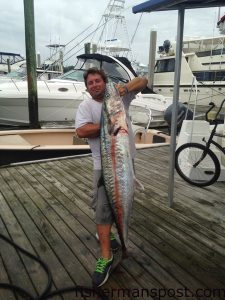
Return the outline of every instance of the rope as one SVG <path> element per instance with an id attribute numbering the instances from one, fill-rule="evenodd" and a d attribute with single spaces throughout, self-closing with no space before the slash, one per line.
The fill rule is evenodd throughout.
<path id="1" fill-rule="evenodd" d="M 30 253 L 26 250 L 18 245 L 7 237 L 3 235 L 0 232 L 0 239 L 4 240 L 4 241 L 12 246 L 20 252 L 39 263 L 47 274 L 47 282 L 46 286 L 43 291 L 40 295 L 36 297 L 32 295 L 26 290 L 16 285 L 9 283 L 4 283 L 0 282 L 0 289 L 10 290 L 16 294 L 21 296 L 26 299 L 31 300 L 42 300 L 49 299 L 57 295 L 61 295 L 67 293 L 76 292 L 80 292 L 82 297 L 83 292 L 85 292 L 92 295 L 97 295 L 103 300 L 108 300 L 108 298 L 101 289 L 93 287 L 81 286 L 77 285 L 77 286 L 68 287 L 63 289 L 60 289 L 56 291 L 50 292 L 52 285 L 53 280 L 51 272 L 47 264 L 38 257 Z"/>

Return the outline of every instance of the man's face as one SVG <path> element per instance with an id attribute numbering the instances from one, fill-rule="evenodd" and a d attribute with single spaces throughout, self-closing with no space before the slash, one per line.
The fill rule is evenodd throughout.
<path id="1" fill-rule="evenodd" d="M 90 94 L 94 100 L 98 101 L 102 101 L 103 99 L 106 86 L 105 82 L 104 81 L 100 75 L 96 73 L 97 74 L 89 74 L 87 78 L 87 89 Z"/>

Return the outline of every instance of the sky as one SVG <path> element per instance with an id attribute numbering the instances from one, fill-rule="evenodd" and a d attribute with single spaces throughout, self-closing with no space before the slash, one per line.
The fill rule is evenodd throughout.
<path id="1" fill-rule="evenodd" d="M 65 49 L 65 59 L 71 56 L 64 65 L 75 64 L 77 55 L 84 52 L 84 43 L 91 41 L 93 34 L 91 34 L 97 27 L 106 8 L 110 0 L 34 0 L 35 32 L 35 40 L 36 52 L 40 52 L 42 60 L 47 59 L 50 54 L 50 52 L 46 45 L 54 43 L 67 45 Z M 177 28 L 177 11 L 145 13 L 141 16 L 141 14 L 132 14 L 132 7 L 145 1 L 130 0 L 126 0 L 124 14 L 126 22 L 125 28 L 120 31 L 124 33 L 124 40 L 128 36 L 130 41 L 133 38 L 131 46 L 133 58 L 140 63 L 147 64 L 149 55 L 150 31 L 157 30 L 157 46 L 162 45 L 164 40 L 175 41 Z M 15 52 L 25 56 L 25 40 L 23 0 L 0 0 L 1 13 L 0 24 L 0 51 L 5 52 Z M 216 28 L 216 24 L 218 17 L 218 8 L 209 8 L 205 9 L 198 9 L 186 10 L 185 15 L 184 32 L 184 36 L 195 37 L 203 37 L 218 36 L 220 31 Z M 225 15 L 225 6 L 221 8 L 221 16 Z M 71 52 L 68 51 L 75 47 Z M 84 41 L 81 40 L 87 37 Z M 97 33 L 95 37 L 97 40 Z"/>

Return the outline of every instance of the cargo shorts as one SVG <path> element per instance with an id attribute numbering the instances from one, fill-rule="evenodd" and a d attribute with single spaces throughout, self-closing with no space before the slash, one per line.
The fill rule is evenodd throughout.
<path id="1" fill-rule="evenodd" d="M 104 185 L 98 185 L 100 177 L 101 177 L 101 170 L 94 170 L 93 173 L 93 178 L 94 192 L 92 204 L 91 206 L 95 212 L 95 220 L 96 224 L 112 224 L 114 223 L 114 219 L 112 209 L 107 198 L 106 191 Z"/>

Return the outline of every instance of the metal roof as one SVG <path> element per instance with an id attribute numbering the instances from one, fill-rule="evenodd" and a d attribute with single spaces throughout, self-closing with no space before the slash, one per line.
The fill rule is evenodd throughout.
<path id="1" fill-rule="evenodd" d="M 133 13 L 147 12 L 156 11 L 177 10 L 180 8 L 188 9 L 197 8 L 216 7 L 225 5 L 225 0 L 150 0 L 137 5 L 132 8 Z"/>

